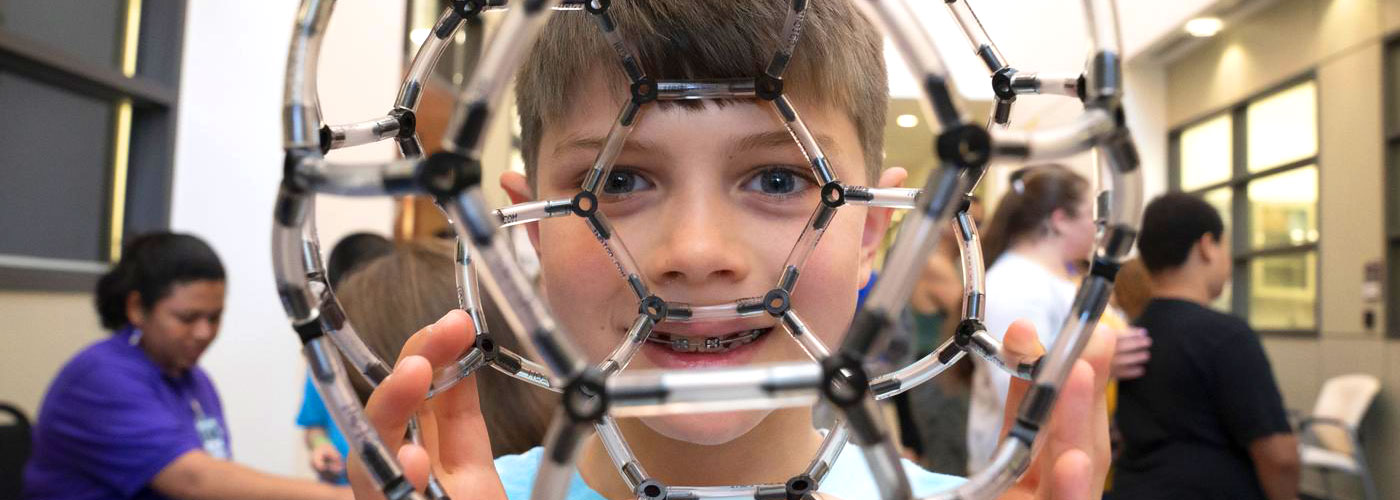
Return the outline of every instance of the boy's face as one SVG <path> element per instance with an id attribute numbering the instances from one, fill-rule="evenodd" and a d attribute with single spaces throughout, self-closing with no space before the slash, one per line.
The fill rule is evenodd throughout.
<path id="1" fill-rule="evenodd" d="M 781 268 L 818 203 L 820 189 L 802 152 L 765 101 L 739 101 L 720 106 L 712 102 L 700 109 L 647 106 L 599 193 L 601 208 L 634 258 L 651 292 L 668 301 L 703 307 L 761 295 L 776 286 Z M 541 261 L 542 286 L 553 313 L 593 363 L 603 360 L 619 343 L 638 314 L 638 301 L 584 221 L 571 217 L 543 221 L 530 230 Z M 874 252 L 888 224 L 889 211 L 848 205 L 840 209 L 803 269 L 792 299 L 793 308 L 829 347 L 835 348 L 854 314 L 857 293 L 869 276 Z M 560 121 L 545 124 L 539 148 L 535 183 L 539 199 L 572 198 L 594 160 L 620 108 L 601 78 L 592 78 L 577 91 L 574 108 Z M 763 332 L 754 342 L 719 353 L 680 353 L 663 344 L 648 342 L 631 361 L 630 369 L 714 367 L 806 359 L 802 350 L 770 316 L 754 318 L 657 325 L 652 336 L 687 337 L 695 346 L 707 339 Z M 833 108 L 794 103 L 823 148 L 843 183 L 869 186 L 862 163 L 863 154 L 853 121 Z M 646 418 L 645 424 L 667 437 L 700 444 L 720 444 L 739 437 L 757 425 L 767 412 L 739 412 Z M 519 174 L 507 174 L 502 181 L 516 203 L 531 197 Z M 903 181 L 900 172 L 885 175 L 887 185 Z"/>

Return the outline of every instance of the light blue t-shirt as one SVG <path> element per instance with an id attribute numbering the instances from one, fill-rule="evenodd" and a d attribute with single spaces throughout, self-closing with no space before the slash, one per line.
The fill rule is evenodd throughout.
<path id="1" fill-rule="evenodd" d="M 852 444 L 846 444 L 817 491 L 846 500 L 879 500 L 879 491 L 867 466 L 864 455 L 858 447 Z M 529 500 L 530 495 L 543 453 L 543 447 L 536 447 L 522 454 L 503 456 L 494 461 L 509 500 Z M 915 495 L 921 497 L 957 486 L 964 482 L 964 478 L 930 472 L 907 460 L 901 460 L 904 469 Z M 564 500 L 605 500 L 603 496 L 589 488 L 575 468 L 572 474 L 569 489 Z"/>

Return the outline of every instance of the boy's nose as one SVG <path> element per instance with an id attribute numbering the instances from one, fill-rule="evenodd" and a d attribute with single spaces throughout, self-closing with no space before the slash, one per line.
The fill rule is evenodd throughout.
<path id="1" fill-rule="evenodd" d="M 652 229 L 658 232 L 655 245 L 643 259 L 644 272 L 662 285 L 700 286 L 710 284 L 732 284 L 742 282 L 750 272 L 750 253 L 743 246 L 744 232 L 751 229 L 735 218 L 734 212 L 716 202 L 675 200 L 664 210 L 666 223 Z M 694 297 L 702 300 L 721 299 L 717 297 Z"/>

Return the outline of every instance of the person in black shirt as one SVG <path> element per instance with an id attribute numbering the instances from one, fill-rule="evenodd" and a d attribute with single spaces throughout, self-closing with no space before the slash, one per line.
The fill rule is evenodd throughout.
<path id="1" fill-rule="evenodd" d="M 1146 210 L 1138 243 L 1140 254 L 1153 282 L 1153 298 L 1136 322 L 1153 338 L 1144 377 L 1121 382 L 1116 420 L 1124 440 L 1122 454 L 1114 466 L 1116 470 L 1111 499 L 1296 499 L 1300 472 L 1296 437 L 1292 434 L 1272 372 L 1258 337 L 1243 320 L 1205 307 L 1220 294 L 1231 273 L 1231 260 L 1219 214 L 1203 200 L 1190 195 L 1168 194 L 1151 201 Z"/>

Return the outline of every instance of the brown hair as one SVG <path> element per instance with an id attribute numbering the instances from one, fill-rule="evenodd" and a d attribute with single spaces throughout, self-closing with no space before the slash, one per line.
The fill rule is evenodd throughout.
<path id="1" fill-rule="evenodd" d="M 655 80 L 689 80 L 754 77 L 763 73 L 780 42 L 788 3 L 774 0 L 663 0 L 639 1 L 613 0 L 610 11 L 626 44 L 632 47 L 644 71 Z M 801 36 L 784 77 L 784 93 L 809 103 L 828 103 L 854 121 L 863 150 L 867 177 L 875 179 L 882 163 L 883 137 L 888 91 L 881 36 L 848 1 L 810 2 Z M 591 15 L 581 11 L 562 11 L 552 15 L 517 76 L 516 96 L 521 126 L 522 154 L 528 178 L 534 181 L 544 124 L 564 117 L 578 96 L 579 83 L 587 80 L 599 67 L 620 101 L 629 88 L 616 51 L 606 42 Z M 698 102 L 660 103 L 664 105 L 703 106 Z"/>
<path id="2" fill-rule="evenodd" d="M 1086 199 L 1090 186 L 1086 179 L 1062 165 L 1053 164 L 1029 166 L 1012 173 L 1011 187 L 1002 198 L 982 235 L 984 261 L 989 267 L 1012 245 L 1028 237 L 1041 237 L 1048 233 L 1046 222 L 1056 210 L 1064 210 L 1069 216 L 1078 216 L 1079 204 Z"/>
<path id="3" fill-rule="evenodd" d="M 1151 289 L 1152 285 L 1149 273 L 1142 260 L 1137 257 L 1122 264 L 1114 282 L 1113 298 L 1117 305 L 1124 313 L 1130 322 L 1135 320 L 1142 314 L 1151 298 Z"/>
<path id="4" fill-rule="evenodd" d="M 337 295 L 358 334 L 375 354 L 390 363 L 398 359 L 403 344 L 413 333 L 458 307 L 452 245 L 444 242 L 415 242 L 397 245 L 390 255 L 377 259 L 346 278 Z M 490 368 L 477 371 L 479 396 L 494 456 L 524 452 L 542 442 L 555 398 L 545 391 L 510 378 Z M 512 335 L 493 335 L 493 339 L 503 347 L 519 352 L 518 345 Z M 488 330 L 505 332 L 505 324 L 497 318 L 487 315 Z M 496 310 L 489 304 L 482 304 L 487 312 Z"/>

